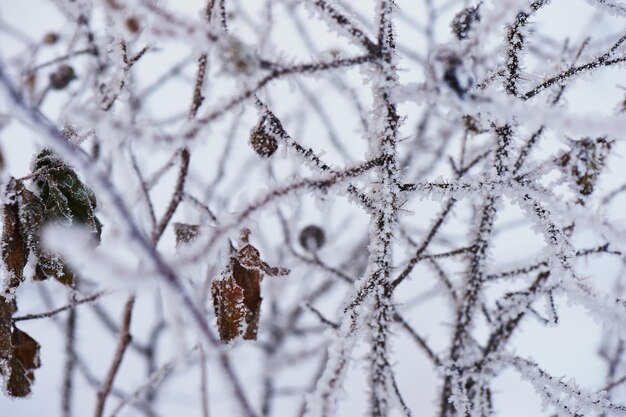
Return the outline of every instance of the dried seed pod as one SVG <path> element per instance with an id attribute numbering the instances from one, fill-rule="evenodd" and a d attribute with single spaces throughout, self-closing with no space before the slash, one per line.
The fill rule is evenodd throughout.
<path id="1" fill-rule="evenodd" d="M 260 67 L 260 61 L 254 52 L 254 49 L 246 45 L 238 39 L 229 35 L 224 40 L 223 48 L 220 49 L 220 56 L 221 60 L 224 65 L 224 70 L 229 73 L 246 76 L 254 74 Z"/>
<path id="2" fill-rule="evenodd" d="M 278 147 L 278 139 L 284 139 L 289 137 L 278 118 L 270 111 L 266 110 L 252 131 L 250 137 L 250 144 L 257 154 L 263 157 L 269 157 L 274 154 Z"/>
<path id="3" fill-rule="evenodd" d="M 262 127 L 257 126 L 252 132 L 250 136 L 250 144 L 255 152 L 262 157 L 268 158 L 274 154 L 278 147 L 278 143 L 276 139 L 271 135 L 266 132 Z"/>
<path id="4" fill-rule="evenodd" d="M 469 7 L 464 9 L 457 13 L 453 19 L 450 24 L 451 29 L 453 33 L 459 40 L 466 39 L 470 30 L 472 29 L 472 25 L 476 22 L 480 21 L 480 16 L 478 12 L 480 4 L 474 7 Z"/>
<path id="5" fill-rule="evenodd" d="M 72 80 L 77 79 L 73 67 L 65 64 L 58 67 L 56 71 L 51 74 L 49 78 L 50 88 L 57 90 L 61 90 L 67 87 Z"/>
<path id="6" fill-rule="evenodd" d="M 323 246 L 325 242 L 325 235 L 323 229 L 316 225 L 309 225 L 303 229 L 300 233 L 299 238 L 299 243 L 306 251 L 311 252 L 315 252 Z"/>
<path id="7" fill-rule="evenodd" d="M 600 137 L 595 139 L 589 138 L 584 138 L 575 141 L 571 141 L 571 150 L 562 154 L 558 157 L 557 162 L 561 168 L 562 172 L 570 179 L 572 186 L 578 193 L 584 197 L 590 195 L 594 191 L 595 185 L 611 149 L 613 142 L 604 137 Z"/>

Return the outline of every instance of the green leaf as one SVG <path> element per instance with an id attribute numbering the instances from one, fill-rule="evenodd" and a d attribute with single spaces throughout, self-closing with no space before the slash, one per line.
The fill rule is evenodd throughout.
<path id="1" fill-rule="evenodd" d="M 92 190 L 81 181 L 73 169 L 49 149 L 44 149 L 36 157 L 33 166 L 33 172 L 38 174 L 35 181 L 41 191 L 40 196 L 46 208 L 46 221 L 54 222 L 62 224 L 80 224 L 86 226 L 93 236 L 95 243 L 100 241 L 102 225 L 95 215 L 96 199 Z"/>
<path id="2" fill-rule="evenodd" d="M 28 190 L 20 180 L 12 179 L 7 187 L 6 195 L 8 203 L 3 206 L 2 258 L 9 276 L 7 288 L 15 288 L 24 280 L 23 271 L 28 261 L 29 256 L 34 256 L 36 265 L 34 280 L 44 280 L 51 277 L 66 285 L 73 285 L 74 275 L 72 271 L 58 255 L 43 249 L 40 244 L 41 232 L 46 223 L 65 225 L 83 225 L 90 231 L 95 246 L 100 242 L 102 227 L 101 223 L 95 215 L 96 199 L 92 190 L 81 181 L 74 170 L 49 149 L 43 149 L 35 158 L 32 166 L 34 181 L 37 188 L 36 192 Z"/>
<path id="3" fill-rule="evenodd" d="M 42 211 L 30 210 L 32 223 L 32 238 L 38 258 L 34 279 L 41 280 L 52 277 L 66 285 L 73 285 L 74 275 L 70 269 L 58 255 L 42 250 L 39 246 L 39 237 L 43 223 L 52 223 L 64 225 L 84 225 L 92 235 L 94 244 L 100 243 L 102 224 L 95 215 L 96 203 L 96 198 L 92 190 L 81 181 L 75 171 L 60 158 L 49 149 L 43 149 L 35 158 L 32 166 L 35 182 L 39 190 L 39 196 L 29 196 L 30 205 L 39 208 L 41 203 Z"/>

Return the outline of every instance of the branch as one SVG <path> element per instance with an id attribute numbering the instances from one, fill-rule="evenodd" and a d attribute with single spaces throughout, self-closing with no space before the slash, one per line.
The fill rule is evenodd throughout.
<path id="1" fill-rule="evenodd" d="M 111 391 L 113 383 L 131 339 L 130 330 L 130 326 L 132 315 L 132 311 L 136 297 L 132 296 L 127 301 L 124 310 L 119 340 L 115 355 L 107 376 L 98 392 L 96 408 L 94 415 L 96 417 L 102 417 L 107 397 Z"/>
<path id="2" fill-rule="evenodd" d="M 563 83 L 570 78 L 583 72 L 603 67 L 608 67 L 622 62 L 626 62 L 626 56 L 610 59 L 614 53 L 626 39 L 626 34 L 624 34 L 607 52 L 594 60 L 582 65 L 571 67 L 557 75 L 552 77 L 525 93 L 522 97 L 525 101 L 529 99 L 555 84 L 559 84 Z"/>
<path id="3" fill-rule="evenodd" d="M 72 309 L 76 306 L 81 304 L 88 303 L 94 301 L 98 299 L 102 296 L 107 294 L 106 292 L 102 291 L 85 298 L 73 301 L 69 304 L 59 308 L 43 313 L 34 314 L 30 314 L 22 316 L 14 317 L 12 322 L 17 322 L 22 321 L 38 319 L 51 317 L 64 311 Z"/>

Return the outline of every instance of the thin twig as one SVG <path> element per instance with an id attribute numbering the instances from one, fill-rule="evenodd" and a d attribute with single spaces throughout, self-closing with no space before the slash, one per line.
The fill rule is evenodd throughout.
<path id="1" fill-rule="evenodd" d="M 165 229 L 169 223 L 182 199 L 183 199 L 185 182 L 189 170 L 190 154 L 188 148 L 183 148 L 180 153 L 181 157 L 181 164 L 177 181 L 173 195 L 165 213 L 155 228 L 152 235 L 152 241 L 154 245 L 161 237 Z"/>
<path id="2" fill-rule="evenodd" d="M 64 311 L 72 309 L 76 306 L 81 304 L 88 303 L 94 301 L 98 299 L 102 296 L 109 293 L 102 291 L 82 299 L 77 300 L 73 301 L 69 304 L 64 306 L 44 313 L 32 314 L 21 316 L 14 317 L 13 320 L 15 322 L 45 318 L 48 318 L 53 316 Z"/>
<path id="3" fill-rule="evenodd" d="M 97 395 L 97 401 L 94 416 L 97 417 L 102 417 L 106 403 L 107 398 L 110 393 L 113 386 L 114 380 L 121 365 L 123 358 L 131 339 L 130 328 L 133 308 L 135 301 L 135 296 L 133 295 L 128 298 L 124 308 L 120 334 L 117 348 L 112 362 L 106 377 Z"/>

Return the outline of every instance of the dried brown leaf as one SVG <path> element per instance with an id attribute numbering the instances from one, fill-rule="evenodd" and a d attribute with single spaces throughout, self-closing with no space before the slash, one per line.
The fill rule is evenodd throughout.
<path id="1" fill-rule="evenodd" d="M 31 391 L 31 386 L 34 380 L 34 370 L 40 366 L 39 355 L 40 345 L 31 337 L 26 333 L 18 329 L 12 325 L 12 316 L 16 309 L 15 302 L 4 297 L 0 296 L 0 374 L 3 377 L 6 391 L 10 396 L 17 397 L 26 397 Z"/>
<path id="2" fill-rule="evenodd" d="M 243 303 L 244 293 L 242 288 L 231 278 L 225 279 L 217 279 L 212 281 L 212 295 L 220 338 L 222 342 L 226 343 L 230 342 L 239 336 L 246 313 Z"/>
<path id="3" fill-rule="evenodd" d="M 185 244 L 191 243 L 198 235 L 200 231 L 200 226 L 198 225 L 189 224 L 176 222 L 173 226 L 176 238 L 176 246 L 178 247 Z"/>
<path id="4" fill-rule="evenodd" d="M 212 287 L 214 307 L 218 321 L 219 336 L 223 342 L 230 342 L 241 334 L 245 340 L 256 340 L 258 331 L 262 299 L 261 294 L 261 281 L 264 274 L 271 276 L 285 275 L 289 273 L 288 269 L 277 267 L 271 267 L 261 260 L 259 250 L 249 243 L 249 230 L 245 229 L 241 237 L 242 248 L 231 256 L 229 269 L 225 274 L 227 278 L 213 281 Z"/>
<path id="5" fill-rule="evenodd" d="M 16 288 L 24 280 L 23 270 L 26 265 L 29 253 L 25 238 L 22 234 L 20 225 L 19 210 L 17 203 L 11 203 L 3 205 L 3 228 L 1 244 L 2 259 L 8 274 L 7 280 L 5 284 L 5 288 Z"/>
<path id="6" fill-rule="evenodd" d="M 260 309 L 262 300 L 260 283 L 262 278 L 261 272 L 256 269 L 249 269 L 244 267 L 236 257 L 233 261 L 232 270 L 234 279 L 238 286 L 243 289 L 243 303 L 245 306 L 245 320 L 246 326 L 243 338 L 247 340 L 257 340 L 258 323 L 260 316 Z"/>
<path id="7" fill-rule="evenodd" d="M 40 367 L 39 353 L 40 345 L 31 336 L 17 328 L 14 328 L 11 339 L 14 355 L 22 366 L 27 376 L 31 382 L 34 381 L 33 370 Z"/>

